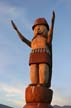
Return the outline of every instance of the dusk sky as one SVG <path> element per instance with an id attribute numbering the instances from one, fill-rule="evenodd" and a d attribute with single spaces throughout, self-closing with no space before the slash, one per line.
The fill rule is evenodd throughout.
<path id="1" fill-rule="evenodd" d="M 31 40 L 33 37 L 32 25 L 33 25 L 35 19 L 41 17 L 45 17 L 49 25 L 50 25 L 51 22 L 52 12 L 54 10 L 56 14 L 54 29 L 53 38 L 53 43 L 52 41 L 53 47 L 53 68 L 52 81 L 52 85 L 51 87 L 54 92 L 53 96 L 52 105 L 61 105 L 59 106 L 67 105 L 71 105 L 71 0 L 0 0 L 0 104 L 3 104 L 11 106 L 15 108 L 21 108 L 24 106 L 25 102 L 25 97 L 24 99 L 25 92 L 25 88 L 31 83 L 30 80 L 30 71 L 28 61 L 29 63 L 29 56 L 31 49 L 24 43 L 18 38 L 17 34 L 12 27 L 11 22 L 11 20 L 13 20 L 21 32 L 27 39 Z"/>

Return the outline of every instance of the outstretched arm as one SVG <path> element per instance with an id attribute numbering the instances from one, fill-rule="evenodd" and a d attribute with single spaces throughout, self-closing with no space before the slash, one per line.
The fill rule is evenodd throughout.
<path id="1" fill-rule="evenodd" d="M 12 25 L 13 27 L 16 31 L 20 39 L 24 42 L 30 47 L 31 47 L 31 42 L 22 35 L 18 29 L 13 21 L 11 20 Z"/>
<path id="2" fill-rule="evenodd" d="M 53 11 L 52 19 L 51 20 L 51 24 L 50 28 L 48 32 L 48 36 L 47 43 L 50 44 L 51 44 L 53 36 L 53 31 L 55 18 L 55 12 Z"/>

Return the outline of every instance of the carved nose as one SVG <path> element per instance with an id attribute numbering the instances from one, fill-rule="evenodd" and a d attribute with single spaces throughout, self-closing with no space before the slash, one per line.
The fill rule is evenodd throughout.
<path id="1" fill-rule="evenodd" d="M 40 27 L 38 27 L 38 31 L 40 31 Z"/>
<path id="2" fill-rule="evenodd" d="M 40 30 L 39 26 L 38 29 L 39 30 Z"/>

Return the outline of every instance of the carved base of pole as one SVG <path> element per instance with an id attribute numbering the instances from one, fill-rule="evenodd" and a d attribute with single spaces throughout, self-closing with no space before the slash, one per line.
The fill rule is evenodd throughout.
<path id="1" fill-rule="evenodd" d="M 39 86 L 41 85 L 37 86 L 31 86 L 31 85 L 27 87 L 25 91 L 25 95 L 26 105 L 22 108 L 54 108 L 49 104 L 51 104 L 53 93 L 54 92 L 50 89 L 44 86 Z"/>
<path id="2" fill-rule="evenodd" d="M 47 104 L 48 103 L 28 103 L 22 108 L 54 108 L 52 106 Z"/>
<path id="3" fill-rule="evenodd" d="M 51 103 L 53 92 L 52 90 L 47 88 L 48 87 L 38 86 L 28 86 L 26 89 L 25 95 L 26 103 L 31 103 L 35 102 L 33 103 L 40 102 L 47 102 L 49 105 Z"/>

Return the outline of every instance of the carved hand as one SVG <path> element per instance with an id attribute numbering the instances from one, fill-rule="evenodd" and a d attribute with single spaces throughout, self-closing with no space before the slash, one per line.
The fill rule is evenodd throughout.
<path id="1" fill-rule="evenodd" d="M 14 22 L 13 21 L 12 19 L 11 22 L 11 23 L 13 27 L 16 31 L 18 30 Z"/>
<path id="2" fill-rule="evenodd" d="M 52 19 L 52 23 L 54 23 L 55 17 L 55 12 L 53 11 Z"/>
<path id="3" fill-rule="evenodd" d="M 48 44 L 51 44 L 53 36 L 53 31 L 55 18 L 55 12 L 53 11 L 52 15 L 51 24 L 48 34 L 48 39 L 47 40 Z"/>

